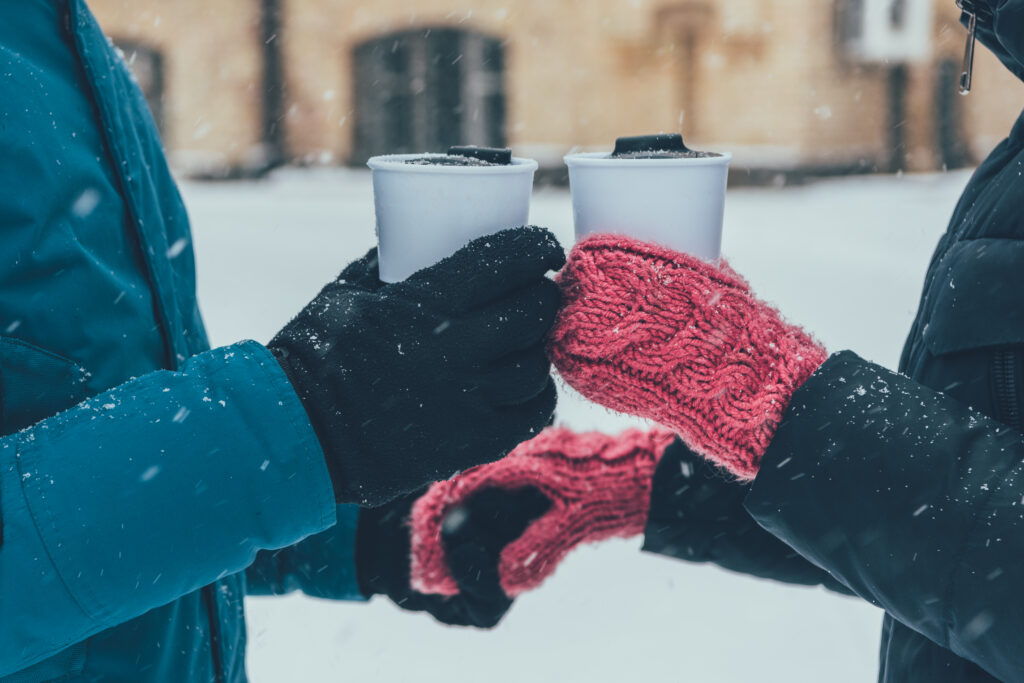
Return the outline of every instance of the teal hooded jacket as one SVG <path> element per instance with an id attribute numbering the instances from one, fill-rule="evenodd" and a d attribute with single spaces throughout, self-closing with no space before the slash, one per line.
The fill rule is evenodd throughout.
<path id="1" fill-rule="evenodd" d="M 0 681 L 244 681 L 244 595 L 302 590 L 321 597 L 359 600 L 353 557 L 357 509 L 335 504 L 321 448 L 301 404 L 272 355 L 255 341 L 210 350 L 196 301 L 194 264 L 187 213 L 170 175 L 152 118 L 130 73 L 81 0 L 24 0 L 0 4 L 0 435 Z"/>

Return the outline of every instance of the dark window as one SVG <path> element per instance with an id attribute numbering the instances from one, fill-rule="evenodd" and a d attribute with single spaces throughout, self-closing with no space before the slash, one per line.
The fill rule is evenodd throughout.
<path id="1" fill-rule="evenodd" d="M 905 28 L 907 15 L 907 0 L 891 0 L 890 13 L 890 24 L 894 29 L 901 30 Z"/>
<path id="2" fill-rule="evenodd" d="M 442 151 L 453 145 L 468 144 L 500 147 L 505 145 L 504 49 L 499 40 L 473 32 L 449 28 L 425 28 L 385 35 L 360 44 L 354 51 L 355 114 L 352 162 L 358 164 L 377 154 Z"/>
<path id="3" fill-rule="evenodd" d="M 128 41 L 115 40 L 115 44 L 122 52 L 126 63 L 136 79 L 143 93 L 159 132 L 163 133 L 164 118 L 163 111 L 164 81 L 163 58 L 160 52 L 141 44 Z"/>
<path id="4" fill-rule="evenodd" d="M 862 38 L 865 7 L 864 0 L 839 0 L 836 5 L 838 13 L 838 35 L 840 44 L 844 45 Z"/>

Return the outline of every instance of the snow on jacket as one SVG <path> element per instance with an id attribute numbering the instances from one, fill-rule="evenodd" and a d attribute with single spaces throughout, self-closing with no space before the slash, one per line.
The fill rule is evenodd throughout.
<path id="1" fill-rule="evenodd" d="M 81 0 L 25 0 L 0 7 L 0 262 L 0 499 L 0 680 L 244 681 L 244 594 L 304 589 L 325 597 L 358 599 L 353 556 L 356 509 L 336 506 L 320 447 L 299 401 L 271 354 L 252 341 L 210 351 L 196 302 L 194 265 L 187 214 L 166 166 L 158 135 L 136 84 Z"/>
<path id="2" fill-rule="evenodd" d="M 848 353 L 834 355 L 796 394 L 749 493 L 706 470 L 688 465 L 685 478 L 678 462 L 661 462 L 646 535 L 645 549 L 773 579 L 855 593 L 886 610 L 880 654 L 880 682 L 1024 681 L 1024 613 L 1020 609 L 1024 576 L 1024 310 L 1024 114 L 1011 133 L 977 170 L 963 195 L 929 267 L 919 311 L 903 352 L 900 377 Z M 979 27 L 980 38 L 1019 76 L 1024 76 L 1024 0 L 997 2 L 996 21 Z M 746 511 L 773 535 L 755 526 L 740 506 L 745 497 Z"/>

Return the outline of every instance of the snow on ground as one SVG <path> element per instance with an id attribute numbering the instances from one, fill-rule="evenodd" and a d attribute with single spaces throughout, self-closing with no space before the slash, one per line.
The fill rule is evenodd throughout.
<path id="1" fill-rule="evenodd" d="M 300 596 L 249 599 L 249 671 L 253 682 L 290 681 L 546 682 L 663 681 L 867 682 L 875 680 L 880 612 L 864 603 L 814 589 L 787 587 L 639 552 L 639 540 L 608 543 L 577 550 L 544 587 L 521 598 L 500 627 L 489 633 L 443 627 L 427 616 L 403 612 L 381 597 L 368 604 L 330 603 Z M 790 319 L 810 329 L 832 350 L 847 348 L 893 368 L 916 306 L 931 249 L 944 229 L 967 174 L 852 178 L 796 188 L 732 190 L 727 201 L 724 251 L 738 271 L 746 275 L 762 297 L 776 303 Z M 340 170 L 287 170 L 263 182 L 183 185 L 193 221 L 199 272 L 200 300 L 214 345 L 250 338 L 264 342 L 347 263 L 374 244 L 372 198 L 369 173 Z M 635 423 L 563 392 L 558 417 L 571 427 L 616 430 Z M 534 198 L 531 221 L 552 228 L 567 245 L 572 235 L 570 199 L 565 190 L 542 190 Z"/>

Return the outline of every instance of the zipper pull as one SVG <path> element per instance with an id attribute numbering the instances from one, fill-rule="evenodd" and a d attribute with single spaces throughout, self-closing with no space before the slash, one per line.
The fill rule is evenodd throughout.
<path id="1" fill-rule="evenodd" d="M 975 51 L 977 27 L 977 13 L 973 5 L 973 3 L 969 5 L 961 0 L 957 0 L 957 6 L 968 15 L 968 32 L 959 85 L 959 91 L 961 95 L 966 95 L 970 92 L 972 84 L 974 55 Z"/>

